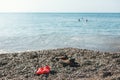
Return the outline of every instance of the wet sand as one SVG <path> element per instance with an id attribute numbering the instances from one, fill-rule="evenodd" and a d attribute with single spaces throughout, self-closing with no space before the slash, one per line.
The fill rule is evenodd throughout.
<path id="1" fill-rule="evenodd" d="M 0 54 L 0 80 L 120 80 L 120 52 L 115 53 L 111 52 L 104 52 L 89 50 L 85 49 L 69 48 L 62 48 L 58 49 L 45 50 L 35 51 L 31 51 L 18 53 L 4 54 Z M 75 64 L 71 66 L 72 65 L 67 65 L 65 66 L 59 61 L 55 58 L 66 55 L 69 57 L 67 58 L 71 58 L 75 59 Z M 49 65 L 51 68 L 51 70 L 49 74 L 47 75 L 36 75 L 35 73 L 38 68 L 45 65 Z"/>

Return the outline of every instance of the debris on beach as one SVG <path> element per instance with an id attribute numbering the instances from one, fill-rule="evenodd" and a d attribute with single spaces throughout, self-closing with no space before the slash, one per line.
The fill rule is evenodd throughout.
<path id="1" fill-rule="evenodd" d="M 59 61 L 59 63 L 60 63 L 64 66 L 62 67 L 68 66 L 68 65 L 73 67 L 74 66 L 75 67 L 76 65 L 76 67 L 80 65 L 76 62 L 75 63 L 75 58 L 70 58 L 66 55 L 62 56 L 60 56 L 55 59 Z"/>
<path id="2" fill-rule="evenodd" d="M 38 68 L 37 72 L 36 73 L 37 75 L 44 74 L 49 74 L 50 72 L 50 66 L 46 65 L 48 66 Z"/>

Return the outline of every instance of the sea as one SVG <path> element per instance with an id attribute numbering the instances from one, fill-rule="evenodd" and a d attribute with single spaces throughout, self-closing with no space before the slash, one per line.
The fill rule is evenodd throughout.
<path id="1" fill-rule="evenodd" d="M 106 52 L 120 52 L 120 13 L 0 13 L 0 51 L 1 53 L 6 52 L 14 52 L 29 51 L 49 49 L 65 48 L 69 47 L 76 48 L 93 50 Z"/>

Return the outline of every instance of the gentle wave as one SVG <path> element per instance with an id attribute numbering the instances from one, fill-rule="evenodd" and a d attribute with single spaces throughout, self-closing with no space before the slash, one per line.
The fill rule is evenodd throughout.
<path id="1" fill-rule="evenodd" d="M 8 52 L 32 50 L 46 49 L 57 48 L 70 47 L 79 48 L 83 48 L 99 50 L 106 51 L 119 51 L 120 39 L 120 14 L 78 14 L 80 13 L 74 14 L 68 14 L 70 13 L 62 14 L 58 13 L 58 14 L 34 14 L 27 13 L 29 14 L 0 14 L 0 52 Z"/>

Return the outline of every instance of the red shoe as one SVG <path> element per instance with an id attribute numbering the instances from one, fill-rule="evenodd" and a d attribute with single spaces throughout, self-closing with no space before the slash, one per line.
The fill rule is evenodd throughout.
<path id="1" fill-rule="evenodd" d="M 44 66 L 46 67 L 42 67 L 37 70 L 36 74 L 40 74 L 38 75 L 43 74 L 48 74 L 50 71 L 50 67 L 48 66 Z"/>

